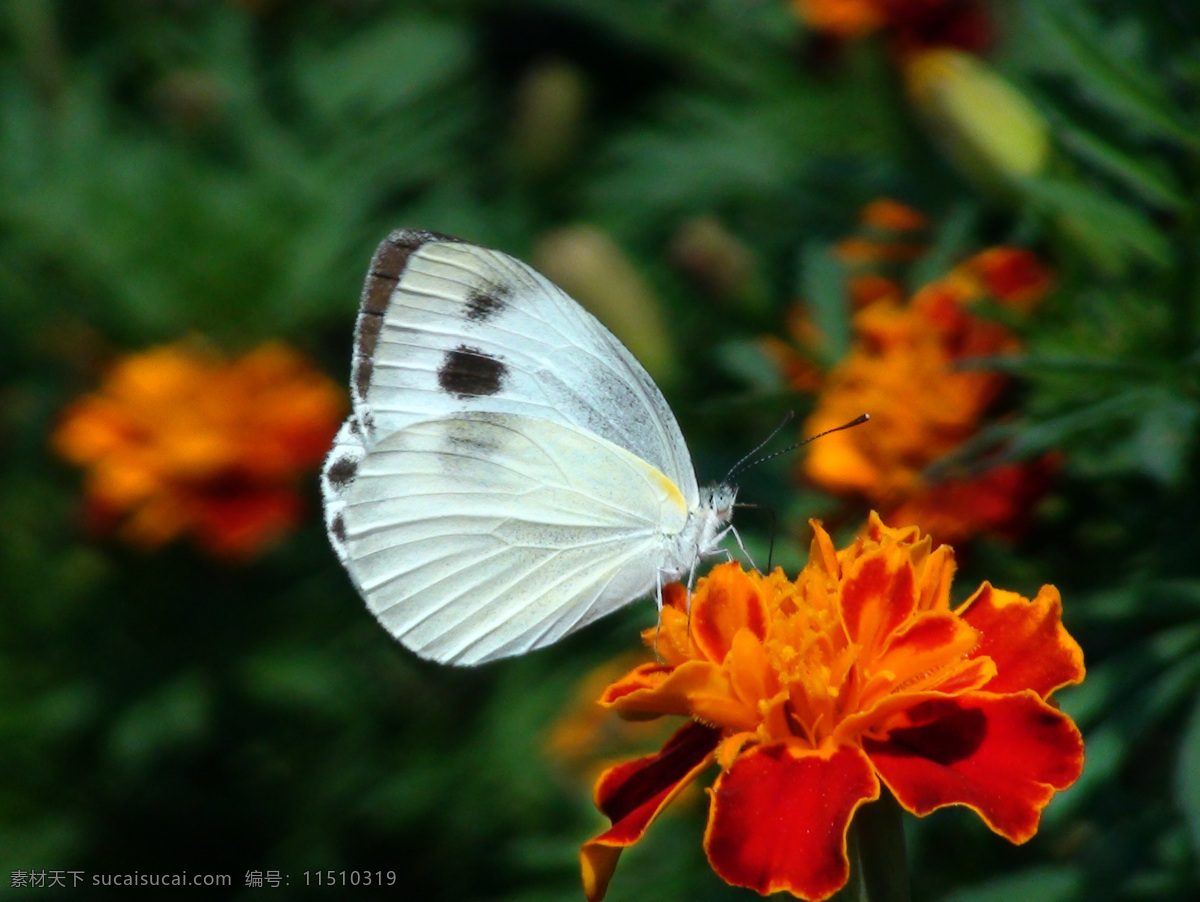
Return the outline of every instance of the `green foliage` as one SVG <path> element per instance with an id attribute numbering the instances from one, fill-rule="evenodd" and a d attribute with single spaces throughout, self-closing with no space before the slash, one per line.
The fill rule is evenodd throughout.
<path id="1" fill-rule="evenodd" d="M 216 564 L 185 543 L 145 555 L 84 533 L 78 474 L 51 456 L 47 440 L 61 411 L 114 355 L 196 333 L 233 352 L 278 337 L 302 348 L 339 380 L 345 376 L 358 289 L 374 243 L 397 225 L 445 231 L 526 257 L 551 227 L 584 222 L 607 232 L 651 284 L 687 368 L 672 397 L 703 478 L 719 475 L 805 398 L 791 395 L 757 349 L 761 335 L 786 336 L 786 314 L 802 296 L 838 358 L 850 340 L 842 267 L 829 250 L 875 197 L 899 197 L 930 215 L 933 244 L 912 275 L 919 286 L 981 247 L 1008 242 L 1035 247 L 1057 277 L 1053 296 L 1027 327 L 1021 356 L 974 362 L 1016 377 L 1015 412 L 962 451 L 962 460 L 1061 453 L 1059 476 L 1019 544 L 981 541 L 962 556 L 961 585 L 1060 586 L 1067 625 L 1084 646 L 1090 676 L 1061 700 L 1086 733 L 1089 765 L 1078 785 L 1051 804 L 1036 840 L 1012 849 L 964 812 L 945 811 L 909 825 L 915 899 L 1175 900 L 1200 894 L 1200 449 L 1200 15 L 1187 3 L 990 3 L 1003 26 L 991 63 L 1031 98 L 1053 136 L 1054 165 L 999 196 L 965 182 L 918 129 L 885 42 L 877 37 L 835 49 L 792 17 L 784 0 L 544 0 L 538 3 L 441 2 L 93 3 L 16 0 L 0 10 L 0 585 L 0 886 L 14 870 L 231 873 L 234 886 L 213 896 L 258 898 L 243 882 L 247 870 L 288 872 L 290 897 L 326 898 L 333 890 L 303 883 L 316 870 L 396 871 L 397 886 L 343 891 L 379 898 L 550 900 L 579 898 L 577 846 L 601 827 L 579 766 L 550 755 L 546 739 L 591 668 L 632 647 L 653 613 L 643 604 L 532 657 L 465 672 L 416 662 L 371 621 L 324 542 L 312 489 L 304 527 L 257 562 Z M 746 898 L 713 876 L 700 853 L 704 806 L 697 798 L 664 817 L 623 861 L 609 899 Z M 526 167 L 517 156 L 522 78 L 549 59 L 579 76 L 578 134 L 559 159 Z M 755 287 L 771 301 L 745 310 L 678 263 L 671 242 L 688 219 L 714 215 L 747 250 Z M 777 507 L 784 565 L 802 561 L 808 515 L 845 516 L 834 500 L 794 485 L 785 460 L 746 473 L 743 499 Z M 768 524 L 748 514 L 747 547 L 765 558 Z"/>

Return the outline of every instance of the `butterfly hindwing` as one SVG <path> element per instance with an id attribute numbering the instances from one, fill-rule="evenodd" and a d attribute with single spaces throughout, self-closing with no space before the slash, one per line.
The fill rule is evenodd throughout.
<path id="1" fill-rule="evenodd" d="M 342 526 L 352 576 L 376 617 L 401 641 L 422 656 L 449 663 L 472 664 L 541 647 L 654 588 L 666 533 L 679 533 L 688 519 L 688 506 L 663 473 L 607 440 L 545 418 L 508 414 L 480 413 L 423 421 L 384 436 L 360 464 L 346 493 Z"/>

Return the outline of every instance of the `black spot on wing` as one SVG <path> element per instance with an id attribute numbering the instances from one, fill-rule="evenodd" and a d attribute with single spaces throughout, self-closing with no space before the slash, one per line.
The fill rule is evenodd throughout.
<path id="1" fill-rule="evenodd" d="M 330 483 L 335 489 L 342 490 L 353 481 L 357 473 L 358 461 L 351 457 L 343 457 L 332 464 L 325 473 Z"/>
<path id="2" fill-rule="evenodd" d="M 467 319 L 474 322 L 483 322 L 500 312 L 507 306 L 508 289 L 500 286 L 496 286 L 485 290 L 475 290 L 467 298 Z"/>
<path id="3" fill-rule="evenodd" d="M 340 545 L 344 545 L 346 541 L 346 529 L 344 517 L 342 513 L 338 513 L 331 521 L 330 530 L 333 537 Z"/>
<path id="4" fill-rule="evenodd" d="M 499 391 L 507 374 L 507 368 L 503 362 L 484 353 L 480 350 L 463 345 L 447 353 L 438 372 L 438 383 L 442 390 L 460 399 L 493 395 Z"/>

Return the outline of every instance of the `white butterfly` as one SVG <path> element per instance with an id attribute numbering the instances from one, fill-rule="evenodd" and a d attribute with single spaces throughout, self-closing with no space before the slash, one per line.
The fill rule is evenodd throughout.
<path id="1" fill-rule="evenodd" d="M 630 352 L 590 314 L 531 267 L 503 253 L 425 231 L 395 231 L 378 247 L 365 282 L 356 326 L 351 385 L 353 411 L 342 427 L 323 468 L 322 485 L 327 526 L 334 549 L 378 621 L 417 655 L 446 663 L 471 665 L 543 647 L 685 574 L 716 549 L 728 530 L 736 489 L 726 483 L 700 489 L 679 427 L 659 389 Z"/>

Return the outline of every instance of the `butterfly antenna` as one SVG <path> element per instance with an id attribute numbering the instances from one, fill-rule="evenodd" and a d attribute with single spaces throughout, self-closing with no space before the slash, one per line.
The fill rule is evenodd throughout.
<path id="1" fill-rule="evenodd" d="M 782 422 L 765 441 L 744 457 L 733 467 L 725 479 L 727 483 L 737 472 L 759 464 L 829 434 L 857 426 L 870 420 L 870 414 L 864 414 L 843 425 L 824 431 L 785 448 L 767 455 L 748 464 L 746 462 L 766 444 L 785 426 L 794 418 L 794 413 L 789 411 Z M 767 568 L 766 572 L 770 573 L 773 560 L 773 553 L 776 535 L 776 515 L 773 508 L 752 503 L 738 502 L 734 507 L 753 508 L 767 511 L 771 521 Z"/>
<path id="2" fill-rule="evenodd" d="M 761 443 L 746 454 L 733 466 L 722 482 L 728 483 L 735 474 L 746 468 L 744 464 L 774 439 L 777 434 L 795 419 L 795 412 L 790 410 L 785 415 L 780 423 Z"/>
<path id="3" fill-rule="evenodd" d="M 864 413 L 848 423 L 826 430 L 785 448 L 773 452 L 744 465 L 745 458 L 736 465 L 730 476 L 736 471 L 747 469 L 765 462 L 830 434 L 845 430 L 865 423 L 870 419 L 870 415 Z M 727 476 L 726 481 L 731 477 Z"/>

